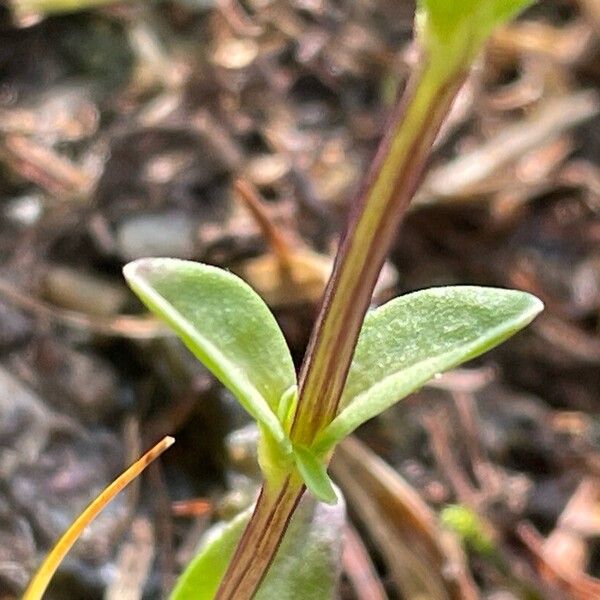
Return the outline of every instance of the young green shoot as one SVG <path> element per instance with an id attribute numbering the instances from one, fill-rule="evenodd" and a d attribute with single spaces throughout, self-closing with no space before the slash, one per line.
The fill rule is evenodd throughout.
<path id="1" fill-rule="evenodd" d="M 217 589 L 204 594 L 189 584 L 197 578 L 201 558 L 185 571 L 171 599 L 246 600 L 255 596 L 283 539 L 305 487 L 321 502 L 332 503 L 336 498 L 326 467 L 336 445 L 356 428 L 423 385 L 430 378 L 494 347 L 528 324 L 543 309 L 539 299 L 518 291 L 464 286 L 424 290 L 394 300 L 367 314 L 376 280 L 403 217 L 423 175 L 435 138 L 476 56 L 492 30 L 530 3 L 526 0 L 420 0 L 416 18 L 416 36 L 422 52 L 421 64 L 410 80 L 355 203 L 349 224 L 343 239 L 297 382 L 286 344 L 269 310 L 246 284 L 229 273 L 205 265 L 170 259 L 144 259 L 125 266 L 125 278 L 145 304 L 174 328 L 191 351 L 226 385 L 259 424 L 259 461 L 265 484 Z"/>

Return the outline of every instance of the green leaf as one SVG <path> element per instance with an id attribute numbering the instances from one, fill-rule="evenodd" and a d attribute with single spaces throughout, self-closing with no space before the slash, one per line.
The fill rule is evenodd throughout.
<path id="1" fill-rule="evenodd" d="M 274 561 L 256 595 L 254 600 L 326 600 L 334 598 L 338 581 L 342 539 L 345 520 L 345 506 L 340 494 L 337 504 L 333 506 L 317 503 L 309 496 L 305 494 L 294 514 Z M 190 563 L 179 579 L 169 600 L 212 600 L 238 541 L 251 514 L 250 510 L 240 515 L 227 525 L 211 530 L 200 552 Z"/>
<path id="2" fill-rule="evenodd" d="M 235 396 L 246 410 L 269 431 L 275 440 L 289 451 L 289 444 L 277 416 L 280 399 L 296 382 L 294 366 L 283 335 L 268 307 L 246 283 L 231 273 L 208 265 L 182 260 L 162 258 L 150 258 L 135 261 L 125 266 L 124 275 L 130 286 L 148 308 L 169 324 L 192 352 Z"/>
<path id="3" fill-rule="evenodd" d="M 298 395 L 298 386 L 295 384 L 287 390 L 283 395 L 279 403 L 278 410 L 278 416 L 279 420 L 284 426 L 288 420 L 293 414 L 294 409 L 297 403 Z"/>
<path id="4" fill-rule="evenodd" d="M 293 448 L 295 462 L 299 472 L 306 486 L 313 495 L 319 500 L 328 504 L 335 504 L 338 499 L 334 490 L 326 468 L 322 461 L 318 458 L 308 449 L 296 444 Z"/>
<path id="5" fill-rule="evenodd" d="M 535 1 L 532 0 L 418 0 L 419 10 L 417 16 L 418 31 L 422 43 L 441 65 L 451 69 L 467 67 L 495 27 L 505 23 Z"/>
<path id="6" fill-rule="evenodd" d="M 200 551 L 183 572 L 170 595 L 170 600 L 212 600 L 218 588 L 219 584 L 242 533 L 252 514 L 252 507 L 225 524 L 219 524 L 210 529 L 205 537 L 204 542 Z"/>
<path id="7" fill-rule="evenodd" d="M 116 2 L 116 0 L 12 0 L 13 9 L 19 16 L 44 15 L 79 11 L 83 10 L 87 10 Z"/>
<path id="8" fill-rule="evenodd" d="M 472 35 L 481 38 L 487 37 L 493 28 L 507 21 L 529 5 L 535 0 L 463 0 L 459 1 L 439 0 L 420 0 L 419 5 L 424 12 L 430 29 L 442 40 L 449 40 L 454 37 L 468 32 Z"/>
<path id="9" fill-rule="evenodd" d="M 535 2 L 535 0 L 494 0 L 492 11 L 492 19 L 494 25 L 498 25 L 508 21 L 516 16 L 526 8 Z"/>
<path id="10" fill-rule="evenodd" d="M 304 495 L 293 517 L 274 562 L 256 596 L 255 600 L 332 600 L 336 598 L 340 572 L 343 532 L 346 519 L 345 504 L 339 490 L 336 505 L 331 505 L 317 502 L 309 495 Z"/>
<path id="11" fill-rule="evenodd" d="M 457 286 L 424 290 L 397 298 L 366 315 L 342 397 L 338 415 L 321 433 L 312 448 L 317 453 L 325 452 L 359 426 L 420 387 L 432 377 L 481 354 L 500 343 L 527 325 L 543 308 L 542 303 L 532 295 L 518 291 L 466 286 Z"/>

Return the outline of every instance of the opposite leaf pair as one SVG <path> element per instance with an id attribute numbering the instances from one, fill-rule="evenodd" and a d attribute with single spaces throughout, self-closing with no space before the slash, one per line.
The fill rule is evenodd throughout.
<path id="1" fill-rule="evenodd" d="M 290 353 L 282 333 L 269 309 L 248 284 L 229 272 L 208 265 L 175 259 L 152 258 L 132 262 L 123 269 L 127 281 L 147 307 L 169 324 L 192 352 L 233 394 L 258 424 L 261 432 L 261 466 L 266 482 L 273 481 L 295 468 L 313 494 L 324 502 L 335 502 L 336 497 L 326 471 L 326 457 L 335 445 L 359 426 L 420 387 L 432 377 L 490 349 L 529 323 L 542 308 L 542 303 L 531 295 L 517 291 L 466 286 L 428 289 L 397 298 L 368 314 L 362 328 L 337 415 L 316 436 L 310 448 L 295 445 L 289 435 L 296 404 L 296 376 Z"/>

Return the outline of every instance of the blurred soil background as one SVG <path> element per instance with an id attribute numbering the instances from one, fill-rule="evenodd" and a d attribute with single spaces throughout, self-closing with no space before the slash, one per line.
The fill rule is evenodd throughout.
<path id="1" fill-rule="evenodd" d="M 178 443 L 95 521 L 67 558 L 47 595 L 48 599 L 163 599 L 209 523 L 233 514 L 252 499 L 256 484 L 251 432 L 241 429 L 248 420 L 233 400 L 160 324 L 147 316 L 121 280 L 125 262 L 143 256 L 185 257 L 225 267 L 244 276 L 263 296 L 277 316 L 299 364 L 318 308 L 319 298 L 353 194 L 382 134 L 386 116 L 419 57 L 410 42 L 414 6 L 401 0 L 174 0 L 122 3 L 62 14 L 43 14 L 55 0 L 17 0 L 0 8 L 0 599 L 17 598 L 43 555 L 78 512 L 127 464 L 164 434 L 174 434 Z M 377 301 L 426 286 L 461 283 L 515 287 L 538 294 L 548 309 L 531 327 L 489 355 L 439 379 L 360 430 L 339 452 L 332 470 L 347 496 L 351 518 L 346 534 L 342 599 L 392 598 L 581 599 L 600 598 L 600 270 L 600 2 L 596 0 L 544 0 L 496 34 L 466 84 L 437 143 L 431 169 L 400 232 L 377 293 Z"/>

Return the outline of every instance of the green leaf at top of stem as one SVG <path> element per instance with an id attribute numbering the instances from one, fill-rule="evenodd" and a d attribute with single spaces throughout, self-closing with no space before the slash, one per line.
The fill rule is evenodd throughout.
<path id="1" fill-rule="evenodd" d="M 325 453 L 360 425 L 417 389 L 433 377 L 485 352 L 508 338 L 531 322 L 544 306 L 535 296 L 520 291 L 470 286 L 456 286 L 429 289 L 409 294 L 395 299 L 367 314 L 358 341 L 342 396 L 339 413 L 319 435 L 311 448 L 318 453 Z"/>
<path id="2" fill-rule="evenodd" d="M 282 398 L 288 398 L 290 389 L 297 383 L 294 366 L 283 334 L 268 307 L 249 285 L 235 275 L 215 267 L 195 262 L 164 258 L 149 258 L 135 261 L 125 266 L 124 275 L 129 285 L 149 309 L 171 326 L 188 348 L 234 395 L 251 416 L 266 429 L 285 454 L 289 454 L 291 447 L 278 417 Z"/>
<path id="3" fill-rule="evenodd" d="M 468 67 L 495 27 L 506 22 L 535 1 L 533 0 L 418 0 L 419 9 L 417 15 L 418 34 L 421 43 L 434 61 L 439 62 L 440 68 L 447 72 Z"/>

